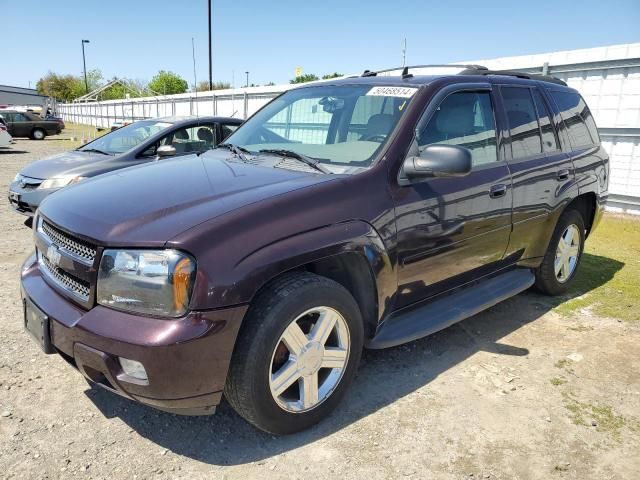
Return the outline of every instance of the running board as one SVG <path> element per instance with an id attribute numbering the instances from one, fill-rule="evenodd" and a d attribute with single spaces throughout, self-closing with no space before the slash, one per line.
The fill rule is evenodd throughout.
<path id="1" fill-rule="evenodd" d="M 517 269 L 495 276 L 463 288 L 453 293 L 415 308 L 394 313 L 381 325 L 374 337 L 367 342 L 366 347 L 372 349 L 380 349 L 400 345 L 427 336 L 474 315 L 529 288 L 535 282 L 535 277 L 532 271 L 527 269 Z"/>

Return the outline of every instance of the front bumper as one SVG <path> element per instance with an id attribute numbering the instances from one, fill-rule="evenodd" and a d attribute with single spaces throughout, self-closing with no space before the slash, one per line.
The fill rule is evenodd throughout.
<path id="1" fill-rule="evenodd" d="M 8 199 L 11 206 L 18 213 L 28 216 L 33 216 L 38 207 L 44 198 L 58 190 L 59 189 L 50 189 L 24 188 L 20 182 L 12 182 L 9 188 Z"/>
<path id="2" fill-rule="evenodd" d="M 220 400 L 239 327 L 247 308 L 243 306 L 214 311 L 192 312 L 180 319 L 160 319 L 120 312 L 98 305 L 87 311 L 75 305 L 49 286 L 41 274 L 35 256 L 33 254 L 23 265 L 21 276 L 22 296 L 29 299 L 49 317 L 52 346 L 91 382 L 125 397 L 163 410 L 181 414 L 212 414 Z M 139 361 L 144 365 L 148 378 L 146 382 L 130 377 L 122 371 L 117 357 Z"/>

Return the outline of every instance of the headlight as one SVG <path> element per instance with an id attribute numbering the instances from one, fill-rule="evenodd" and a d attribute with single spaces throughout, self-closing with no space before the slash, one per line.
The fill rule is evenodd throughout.
<path id="1" fill-rule="evenodd" d="M 23 176 L 19 173 L 14 177 L 13 182 L 16 182 L 22 180 Z"/>
<path id="2" fill-rule="evenodd" d="M 41 189 L 47 189 L 60 188 L 72 184 L 77 183 L 85 179 L 85 177 L 70 175 L 72 176 L 68 176 L 58 177 L 47 179 L 42 182 L 38 188 Z"/>
<path id="3" fill-rule="evenodd" d="M 97 303 L 116 309 L 161 316 L 179 317 L 185 314 L 188 307 L 196 271 L 195 262 L 190 256 L 175 250 L 135 250 L 105 250 L 102 256 L 98 274 L 97 291 Z"/>

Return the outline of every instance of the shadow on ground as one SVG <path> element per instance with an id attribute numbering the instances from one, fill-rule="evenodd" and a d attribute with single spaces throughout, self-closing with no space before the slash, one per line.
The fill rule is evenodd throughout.
<path id="1" fill-rule="evenodd" d="M 29 152 L 22 150 L 15 150 L 7 148 L 2 148 L 4 149 L 0 149 L 0 154 L 24 154 L 29 153 Z"/>
<path id="2" fill-rule="evenodd" d="M 173 452 L 208 464 L 231 465 L 258 461 L 299 447 L 329 435 L 369 415 L 426 385 L 441 374 L 479 351 L 486 351 L 501 355 L 527 356 L 529 351 L 522 346 L 505 344 L 499 340 L 540 317 L 560 303 L 606 283 L 624 264 L 613 259 L 585 254 L 583 267 L 578 278 L 573 292 L 559 298 L 552 298 L 528 291 L 475 316 L 431 336 L 402 346 L 385 350 L 365 351 L 357 378 L 338 408 L 330 417 L 312 429 L 288 437 L 275 437 L 257 430 L 244 421 L 224 402 L 213 417 L 183 417 L 162 412 L 134 403 L 98 388 L 93 388 L 85 392 L 107 418 L 119 417 L 142 436 Z M 590 275 L 590 268 L 597 268 L 597 275 Z"/>

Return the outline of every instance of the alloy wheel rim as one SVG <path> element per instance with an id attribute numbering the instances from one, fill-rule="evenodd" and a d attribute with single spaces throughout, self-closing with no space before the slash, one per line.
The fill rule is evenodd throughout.
<path id="1" fill-rule="evenodd" d="M 566 282 L 573 274 L 577 265 L 580 249 L 580 233 L 578 227 L 573 224 L 568 226 L 560 237 L 556 251 L 554 266 L 554 270 L 557 280 L 561 283 Z"/>
<path id="2" fill-rule="evenodd" d="M 286 411 L 296 413 L 312 410 L 329 398 L 342 379 L 348 361 L 350 349 L 350 338 L 348 326 L 343 316 L 333 308 L 321 306 L 306 310 L 289 324 L 278 341 L 272 355 L 269 371 L 269 385 L 272 396 L 278 405 Z"/>

